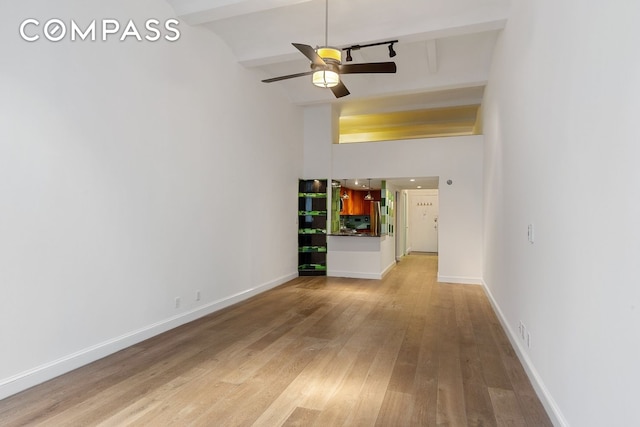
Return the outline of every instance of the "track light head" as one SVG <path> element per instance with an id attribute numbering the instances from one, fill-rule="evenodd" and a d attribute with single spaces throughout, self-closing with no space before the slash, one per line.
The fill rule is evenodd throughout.
<path id="1" fill-rule="evenodd" d="M 388 47 L 389 51 L 389 57 L 392 58 L 396 56 L 397 54 L 394 49 L 393 47 L 394 43 L 392 42 L 391 42 Z"/>

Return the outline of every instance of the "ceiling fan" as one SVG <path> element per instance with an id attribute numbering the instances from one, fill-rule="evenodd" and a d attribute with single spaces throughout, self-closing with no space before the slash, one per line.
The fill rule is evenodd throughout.
<path id="1" fill-rule="evenodd" d="M 312 69 L 309 71 L 262 80 L 262 82 L 269 83 L 303 76 L 312 75 L 312 81 L 314 85 L 324 88 L 330 88 L 336 99 L 351 94 L 341 80 L 339 75 L 346 74 L 396 73 L 396 64 L 393 62 L 386 62 L 351 64 L 342 64 L 341 59 L 341 50 L 328 46 L 328 0 L 326 0 L 325 15 L 325 45 L 315 49 L 308 45 L 297 43 L 292 43 L 299 51 L 311 61 L 310 68 Z"/>

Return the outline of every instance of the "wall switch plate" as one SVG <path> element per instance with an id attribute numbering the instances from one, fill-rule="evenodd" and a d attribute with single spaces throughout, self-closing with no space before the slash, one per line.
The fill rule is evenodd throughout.
<path id="1" fill-rule="evenodd" d="M 527 231 L 528 239 L 529 243 L 533 244 L 534 242 L 534 228 L 533 224 L 529 224 L 528 227 L 528 233 Z"/>
<path id="2" fill-rule="evenodd" d="M 175 300 L 175 307 L 176 309 L 180 307 L 180 297 L 176 297 Z"/>
<path id="3" fill-rule="evenodd" d="M 526 342 L 527 348 L 530 348 L 531 346 L 531 338 L 530 333 L 531 332 L 527 331 L 526 336 Z"/>
<path id="4" fill-rule="evenodd" d="M 199 289 L 197 292 L 196 290 L 196 301 L 200 301 L 201 297 L 201 293 Z"/>

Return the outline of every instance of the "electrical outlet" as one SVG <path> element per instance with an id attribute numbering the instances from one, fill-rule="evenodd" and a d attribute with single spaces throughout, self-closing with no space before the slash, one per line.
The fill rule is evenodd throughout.
<path id="1" fill-rule="evenodd" d="M 525 338 L 525 333 L 526 329 L 522 321 L 520 321 L 519 324 L 519 334 L 521 339 L 524 340 Z"/>
<path id="2" fill-rule="evenodd" d="M 518 335 L 521 336 L 522 332 L 522 322 L 520 321 L 518 325 Z"/>
<path id="3" fill-rule="evenodd" d="M 201 299 L 201 294 L 200 290 L 197 290 L 196 292 L 195 299 L 196 301 L 200 301 Z"/>
<path id="4" fill-rule="evenodd" d="M 526 342 L 527 348 L 531 348 L 531 336 L 529 331 L 527 331 L 526 336 Z"/>
<path id="5" fill-rule="evenodd" d="M 175 300 L 175 309 L 180 308 L 181 300 L 180 302 L 180 297 L 176 297 Z"/>
<path id="6" fill-rule="evenodd" d="M 528 239 L 529 243 L 533 244 L 534 242 L 534 228 L 533 224 L 529 224 L 528 227 Z"/>

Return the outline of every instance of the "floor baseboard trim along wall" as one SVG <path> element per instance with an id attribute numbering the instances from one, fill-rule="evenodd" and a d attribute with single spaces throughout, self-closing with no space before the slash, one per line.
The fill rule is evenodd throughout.
<path id="1" fill-rule="evenodd" d="M 20 392 L 95 361 L 157 335 L 215 312 L 294 279 L 299 274 L 295 272 L 255 287 L 209 303 L 191 310 L 112 339 L 92 346 L 58 359 L 23 372 L 8 378 L 0 379 L 0 400 Z"/>
<path id="2" fill-rule="evenodd" d="M 483 285 L 482 279 L 478 278 L 469 277 L 449 276 L 443 276 L 438 274 L 437 279 L 438 283 L 449 283 L 460 284 L 479 285 Z"/>
<path id="3" fill-rule="evenodd" d="M 383 270 L 381 274 L 381 278 L 384 278 L 396 265 L 396 261 L 394 260 Z"/>
<path id="4" fill-rule="evenodd" d="M 335 271 L 327 270 L 327 276 L 332 277 L 343 277 L 347 278 L 366 279 L 378 280 L 382 279 L 382 274 L 371 273 L 359 272 L 355 272 Z"/>
<path id="5" fill-rule="evenodd" d="M 518 336 L 509 325 L 503 313 L 498 305 L 486 283 L 482 279 L 482 285 L 487 296 L 499 320 L 519 358 L 539 398 L 552 421 L 554 426 L 565 427 L 569 425 L 563 416 L 557 404 L 548 391 L 524 349 L 522 341 L 518 339 Z"/>

